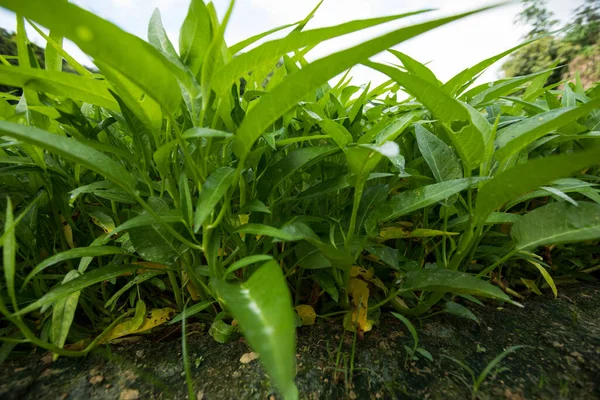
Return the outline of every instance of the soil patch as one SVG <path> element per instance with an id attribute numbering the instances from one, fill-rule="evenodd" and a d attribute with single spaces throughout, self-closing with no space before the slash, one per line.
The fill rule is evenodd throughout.
<path id="1" fill-rule="evenodd" d="M 511 306 L 469 306 L 481 323 L 448 315 L 441 315 L 415 322 L 419 333 L 419 346 L 431 353 L 433 361 L 420 356 L 418 360 L 408 359 L 404 345 L 412 346 L 412 339 L 401 322 L 392 317 L 384 316 L 374 330 L 357 339 L 352 371 L 351 354 L 353 334 L 343 331 L 340 321 L 319 322 L 315 327 L 299 329 L 297 351 L 297 383 L 303 399 L 464 399 L 471 398 L 472 379 L 467 371 L 457 365 L 450 357 L 467 365 L 478 374 L 497 355 L 510 346 L 519 345 L 529 346 L 510 354 L 491 373 L 481 387 L 478 396 L 483 399 L 600 399 L 600 387 L 596 382 L 600 369 L 600 283 L 587 283 L 560 287 L 557 300 L 550 295 L 528 299 L 523 309 Z M 184 399 L 187 395 L 178 333 L 170 341 L 155 342 L 145 337 L 132 342 L 104 347 L 85 358 L 61 358 L 52 364 L 42 351 L 17 354 L 0 366 L 0 399 Z M 197 399 L 278 399 L 258 360 L 241 363 L 240 358 L 251 351 L 242 339 L 224 345 L 215 342 L 199 324 L 189 339 L 188 346 Z"/>

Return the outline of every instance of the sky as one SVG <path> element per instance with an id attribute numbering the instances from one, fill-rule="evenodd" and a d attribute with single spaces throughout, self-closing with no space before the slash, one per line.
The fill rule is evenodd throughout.
<path id="1" fill-rule="evenodd" d="M 504 6 L 456 21 L 402 43 L 393 47 L 428 65 L 441 81 L 446 81 L 465 68 L 519 44 L 527 30 L 526 26 L 514 24 L 515 16 L 523 9 L 518 1 Z M 436 11 L 395 21 L 325 42 L 319 45 L 306 56 L 311 61 L 352 46 L 400 27 L 479 8 L 499 2 L 487 0 L 326 0 L 305 29 L 335 25 L 356 19 L 364 19 L 432 8 Z M 160 9 L 164 27 L 177 50 L 178 46 L 179 29 L 187 12 L 189 0 L 71 0 L 76 4 L 114 23 L 123 29 L 142 38 L 147 39 L 147 24 L 156 6 Z M 318 0 L 237 0 L 225 37 L 228 44 L 232 45 L 243 39 L 273 28 L 303 19 L 317 4 Z M 572 12 L 584 0 L 547 0 L 547 6 L 563 24 L 568 20 Z M 360 85 L 370 82 L 377 85 L 387 79 L 382 74 L 362 66 L 358 66 L 352 69 L 353 84 Z M 14 14 L 0 8 L 0 27 L 14 32 L 16 24 Z M 72 43 L 65 43 L 65 49 L 83 65 L 92 65 L 91 60 Z M 480 81 L 492 81 L 502 77 L 500 61 L 485 72 Z M 213 0 L 220 17 L 224 15 L 230 0 Z M 29 40 L 44 47 L 44 40 L 32 29 L 28 29 Z M 395 57 L 386 52 L 371 59 L 382 62 L 394 62 Z"/>

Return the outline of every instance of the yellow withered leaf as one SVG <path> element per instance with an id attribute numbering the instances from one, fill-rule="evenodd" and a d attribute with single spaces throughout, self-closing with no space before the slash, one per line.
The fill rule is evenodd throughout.
<path id="1" fill-rule="evenodd" d="M 249 218 L 250 214 L 240 214 L 238 215 L 239 225 L 234 219 L 234 226 L 241 226 L 246 224 L 249 222 Z M 245 239 L 245 233 L 241 233 L 239 234 L 242 239 Z"/>
<path id="2" fill-rule="evenodd" d="M 65 238 L 66 241 L 70 248 L 72 249 L 76 247 L 76 245 L 73 240 L 73 233 L 71 227 L 61 214 L 60 216 L 60 220 L 63 226 L 63 230 Z"/>
<path id="3" fill-rule="evenodd" d="M 166 308 L 156 309 L 152 310 L 146 317 L 144 321 L 140 327 L 131 334 L 140 333 L 149 330 L 155 327 L 163 324 L 171 319 L 171 318 L 176 312 L 173 308 L 167 307 Z"/>
<path id="4" fill-rule="evenodd" d="M 136 304 L 136 310 L 134 316 L 130 319 L 126 321 L 115 326 L 107 335 L 102 341 L 103 344 L 109 341 L 129 334 L 139 328 L 143 323 L 145 317 L 146 311 L 146 305 L 142 300 L 138 300 Z"/>
<path id="5" fill-rule="evenodd" d="M 386 227 L 381 230 L 379 234 L 380 237 L 386 240 L 391 239 L 404 238 L 408 237 L 410 233 L 405 227 L 399 226 L 393 226 L 389 227 Z"/>
<path id="6" fill-rule="evenodd" d="M 142 300 L 138 300 L 134 317 L 114 327 L 102 341 L 104 343 L 125 336 L 143 332 L 149 330 L 166 322 L 169 321 L 175 312 L 175 310 L 171 308 L 154 309 L 147 314 L 145 304 Z"/>
<path id="7" fill-rule="evenodd" d="M 240 225 L 244 225 L 248 223 L 249 222 L 249 218 L 250 214 L 242 214 L 238 215 L 239 220 L 240 224 Z"/>
<path id="8" fill-rule="evenodd" d="M 302 325 L 305 326 L 310 325 L 314 325 L 316 320 L 316 313 L 311 305 L 299 305 L 295 308 L 297 313 L 300 317 L 302 321 Z"/>
<path id="9" fill-rule="evenodd" d="M 348 313 L 344 319 L 344 325 L 347 330 L 354 331 L 358 327 L 361 331 L 366 332 L 372 329 L 373 322 L 368 319 L 368 307 L 369 291 L 367 282 L 357 278 L 351 278 L 349 282 L 349 293 L 352 298 L 352 302 L 353 310 Z"/>
<path id="10" fill-rule="evenodd" d="M 353 278 L 360 278 L 365 281 L 367 281 L 371 283 L 380 289 L 385 293 L 387 293 L 387 288 L 381 280 L 374 274 L 374 268 L 366 269 L 355 265 L 352 267 L 350 275 Z"/>
<path id="11" fill-rule="evenodd" d="M 88 213 L 91 218 L 93 223 L 101 228 L 106 234 L 110 234 L 116 227 L 114 222 L 112 218 L 106 214 L 101 211 L 97 210 L 93 210 L 88 212 Z"/>
<path id="12" fill-rule="evenodd" d="M 453 236 L 458 235 L 458 232 L 448 232 L 439 230 L 427 229 L 416 229 L 411 231 L 402 226 L 392 226 L 390 227 L 386 227 L 381 230 L 379 235 L 383 240 L 394 239 L 424 237 L 447 236 Z"/>
<path id="13" fill-rule="evenodd" d="M 190 278 L 189 277 L 186 271 L 182 271 L 182 279 L 185 283 L 187 281 L 186 285 L 186 289 L 187 289 L 192 299 L 192 300 L 196 301 L 200 299 L 200 295 L 194 284 Z"/>
<path id="14" fill-rule="evenodd" d="M 527 279 L 523 278 L 521 278 L 521 280 L 525 285 L 528 289 L 529 289 L 534 293 L 538 295 L 542 295 L 543 294 L 540 290 L 536 284 L 534 280 Z"/>
<path id="15" fill-rule="evenodd" d="M 410 237 L 425 237 L 446 236 L 454 236 L 460 234 L 457 232 L 450 232 L 438 230 L 428 229 L 416 229 L 411 232 L 410 233 Z"/>
<path id="16" fill-rule="evenodd" d="M 221 248 L 219 248 L 217 254 L 219 257 L 228 255 L 228 253 Z"/>

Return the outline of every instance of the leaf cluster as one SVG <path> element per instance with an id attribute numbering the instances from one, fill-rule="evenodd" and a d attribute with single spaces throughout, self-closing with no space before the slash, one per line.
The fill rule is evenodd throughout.
<path id="1" fill-rule="evenodd" d="M 485 9 L 401 27 L 397 20 L 427 11 L 350 22 L 335 26 L 308 30 L 307 23 L 319 6 L 307 18 L 229 46 L 223 36 L 234 2 L 220 21 L 212 3 L 192 0 L 182 28 L 178 53 L 168 39 L 157 9 L 149 24 L 148 43 L 67 1 L 1 0 L 0 5 L 17 13 L 18 65 L 0 65 L 0 84 L 23 87 L 22 96 L 4 92 L 0 101 L 0 191 L 4 280 L 0 296 L 0 312 L 8 323 L 2 331 L 6 354 L 16 343 L 36 345 L 60 355 L 84 355 L 96 346 L 126 335 L 150 333 L 170 321 L 182 324 L 185 345 L 185 320 L 196 319 L 212 324 L 209 334 L 224 342 L 240 329 L 286 398 L 295 398 L 295 328 L 303 322 L 294 311 L 295 306 L 319 318 L 342 314 L 345 328 L 362 334 L 377 324 L 382 310 L 392 309 L 402 320 L 447 311 L 473 320 L 474 316 L 461 302 L 481 303 L 479 297 L 516 305 L 522 294 L 586 274 L 600 238 L 599 158 L 600 93 L 575 82 L 560 90 L 544 84 L 553 69 L 476 86 L 475 80 L 486 68 L 527 43 L 485 60 L 442 83 L 426 65 L 392 48 L 398 62 L 391 66 L 370 61 L 371 57 L 419 34 Z M 309 63 L 304 56 L 320 42 L 382 24 L 389 24 L 388 33 Z M 45 59 L 66 59 L 78 74 L 65 73 L 57 61 L 41 67 L 31 63 L 24 27 L 26 22 L 49 28 Z M 349 69 L 361 63 L 390 77 L 378 87 L 352 85 Z M 61 49 L 62 38 L 71 40 L 92 57 L 100 73 L 90 73 Z M 576 253 L 571 263 L 554 264 L 553 259 Z M 285 36 L 271 40 L 270 34 L 285 31 Z M 398 101 L 398 92 L 408 93 L 409 99 Z M 329 82 L 341 72 L 343 76 L 335 85 Z"/>

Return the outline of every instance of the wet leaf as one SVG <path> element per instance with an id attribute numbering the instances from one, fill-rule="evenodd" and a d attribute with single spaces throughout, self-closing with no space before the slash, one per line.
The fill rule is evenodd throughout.
<path id="1" fill-rule="evenodd" d="M 3 2 L 3 6 L 19 14 L 38 22 L 56 34 L 72 40 L 86 53 L 98 61 L 105 63 L 118 70 L 139 86 L 171 112 L 176 110 L 179 105 L 180 96 L 177 81 L 173 75 L 173 70 L 168 68 L 168 64 L 160 53 L 150 45 L 137 37 L 122 30 L 115 25 L 90 12 L 78 7 L 70 2 L 48 2 L 44 0 L 33 0 L 25 2 L 18 0 L 8 0 Z"/>
<path id="2" fill-rule="evenodd" d="M 292 306 L 291 297 L 280 267 L 275 261 L 269 261 L 262 266 L 244 283 L 238 286 L 229 284 L 219 280 L 213 280 L 212 283 L 219 297 L 239 323 L 241 329 L 253 350 L 261 355 L 261 361 L 284 395 L 291 398 L 297 396 L 297 390 L 294 383 L 295 369 L 295 318 Z"/>
<path id="3" fill-rule="evenodd" d="M 460 163 L 453 150 L 444 142 L 436 136 L 420 125 L 415 124 L 415 135 L 417 139 L 418 146 L 421 153 L 425 159 L 437 182 L 441 182 L 455 179 L 459 179 L 463 177 L 462 169 Z"/>
<path id="4" fill-rule="evenodd" d="M 129 230 L 130 239 L 132 244 L 136 251 L 144 260 L 156 263 L 168 265 L 173 265 L 176 259 L 179 255 L 178 242 L 167 230 L 163 224 L 155 223 L 151 225 L 142 227 L 136 227 Z M 149 198 L 148 203 L 156 213 L 167 213 L 170 209 L 164 200 L 156 198 Z M 148 215 L 147 211 L 143 211 L 142 215 Z"/>
<path id="5" fill-rule="evenodd" d="M 512 226 L 511 235 L 518 250 L 526 250 L 545 245 L 569 243 L 600 238 L 600 204 L 585 202 L 580 202 L 577 207 L 565 202 L 557 202 L 535 209 L 524 216 Z"/>

